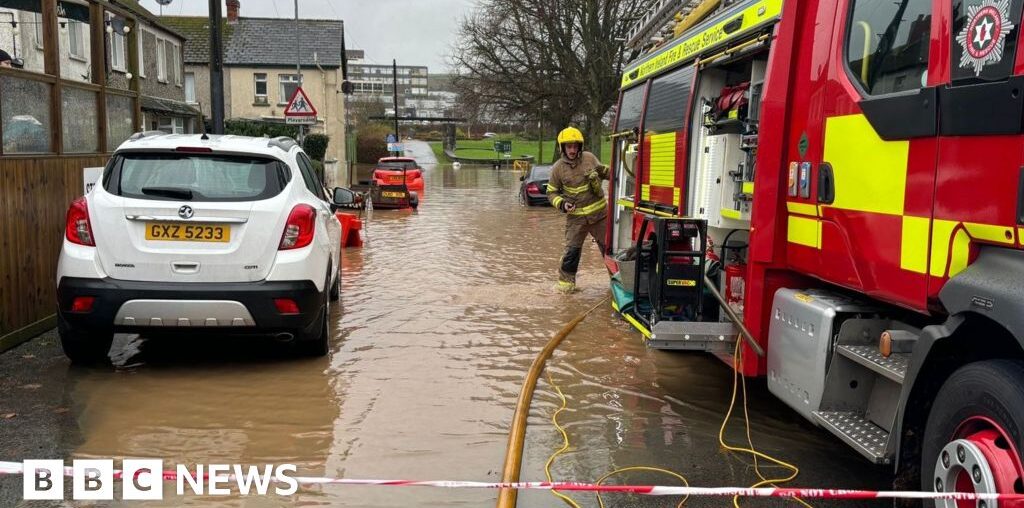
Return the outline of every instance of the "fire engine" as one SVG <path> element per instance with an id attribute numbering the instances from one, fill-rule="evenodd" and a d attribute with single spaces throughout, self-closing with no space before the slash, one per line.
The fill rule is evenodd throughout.
<path id="1" fill-rule="evenodd" d="M 612 272 L 613 307 L 639 331 L 651 348 L 706 351 L 732 364 L 737 350 L 744 375 L 765 376 L 769 391 L 813 424 L 826 429 L 871 461 L 893 467 L 896 487 L 910 490 L 1024 493 L 1020 450 L 1024 449 L 1024 51 L 1020 51 L 1023 0 L 742 0 L 718 10 L 629 64 L 623 73 L 614 129 L 606 262 Z"/>

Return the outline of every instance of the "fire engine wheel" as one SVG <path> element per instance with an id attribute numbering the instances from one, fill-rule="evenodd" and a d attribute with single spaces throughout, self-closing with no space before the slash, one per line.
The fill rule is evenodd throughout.
<path id="1" fill-rule="evenodd" d="M 1024 471 L 1019 451 L 1024 448 L 1024 362 L 1009 360 L 990 360 L 969 364 L 956 371 L 943 385 L 939 391 L 926 424 L 922 450 L 922 490 L 944 492 L 1005 493 L 1024 493 Z M 991 508 L 998 505 L 993 501 L 937 500 L 934 505 L 939 508 Z"/>

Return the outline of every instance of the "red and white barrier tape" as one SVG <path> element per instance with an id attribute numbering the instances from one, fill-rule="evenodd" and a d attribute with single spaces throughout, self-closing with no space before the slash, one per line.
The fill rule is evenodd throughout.
<path id="1" fill-rule="evenodd" d="M 547 490 L 612 493 L 623 493 L 654 496 L 755 497 L 769 497 L 819 499 L 942 499 L 972 501 L 985 500 L 1012 501 L 1024 501 L 1024 494 L 978 493 L 848 490 L 840 489 L 697 487 L 638 485 L 600 485 L 589 483 L 565 482 L 520 482 L 512 483 L 465 481 L 423 481 L 401 480 L 350 479 L 323 477 L 306 477 L 294 476 L 299 485 L 360 485 L 383 486 L 426 487 L 457 489 L 496 489 Z M 24 474 L 23 463 L 0 461 L 0 474 Z M 177 479 L 176 471 L 163 471 L 164 480 L 172 481 Z M 65 467 L 65 476 L 71 476 L 73 468 Z M 115 470 L 115 478 L 121 478 L 121 472 Z M 234 478 L 234 475 L 224 475 L 224 478 Z"/>

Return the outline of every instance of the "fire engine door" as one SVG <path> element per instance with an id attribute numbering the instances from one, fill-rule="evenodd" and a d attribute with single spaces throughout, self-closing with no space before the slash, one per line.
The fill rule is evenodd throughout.
<path id="1" fill-rule="evenodd" d="M 1017 242 L 1015 232 L 1021 207 L 1018 194 L 1022 180 L 1022 160 L 1024 104 L 1024 69 L 1019 47 L 1024 0 L 939 0 L 951 22 L 943 23 L 942 48 L 949 53 L 943 68 L 947 85 L 939 89 L 939 152 L 929 270 L 930 277 L 929 293 L 936 297 L 946 278 L 955 276 L 969 264 L 973 244 L 979 243 L 1012 246 Z"/>
<path id="2" fill-rule="evenodd" d="M 844 0 L 837 2 L 833 26 L 817 25 L 817 36 L 828 37 L 832 34 L 827 83 L 819 96 L 822 112 L 819 125 L 808 125 L 811 156 L 800 160 L 795 172 L 797 199 L 805 216 L 817 218 L 817 231 L 809 220 L 796 238 L 815 248 L 821 262 L 812 273 L 829 282 L 848 287 L 888 301 L 921 310 L 926 309 L 928 253 L 937 143 L 937 88 L 940 58 L 931 55 L 933 27 L 938 25 L 931 0 Z M 813 151 L 815 140 L 820 140 L 820 151 Z"/>

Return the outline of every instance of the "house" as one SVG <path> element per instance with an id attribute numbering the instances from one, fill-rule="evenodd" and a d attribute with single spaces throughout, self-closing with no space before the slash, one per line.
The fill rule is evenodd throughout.
<path id="1" fill-rule="evenodd" d="M 146 123 L 175 130 L 180 120 L 182 130 L 196 110 L 185 105 L 184 78 L 179 86 L 176 76 L 182 72 L 180 50 L 185 40 L 133 0 L 0 0 L 0 48 L 24 62 L 22 68 L 0 67 L 0 351 L 55 325 L 55 290 L 53 278 L 65 228 L 65 215 L 69 202 L 84 193 L 84 169 L 105 166 L 112 151 Z"/>
<path id="2" fill-rule="evenodd" d="M 274 124 L 285 124 L 284 109 L 300 84 L 317 111 L 316 123 L 307 132 L 327 134 L 330 138 L 326 160 L 346 161 L 345 144 L 345 110 L 342 86 L 344 81 L 343 22 L 338 20 L 263 18 L 239 17 L 240 0 L 228 0 L 222 35 L 223 47 L 225 120 L 245 119 Z M 184 50 L 186 95 L 194 99 L 206 117 L 210 117 L 210 74 L 209 19 L 205 17 L 182 17 L 164 16 L 161 20 L 186 37 Z M 296 62 L 301 65 L 297 73 Z"/>

